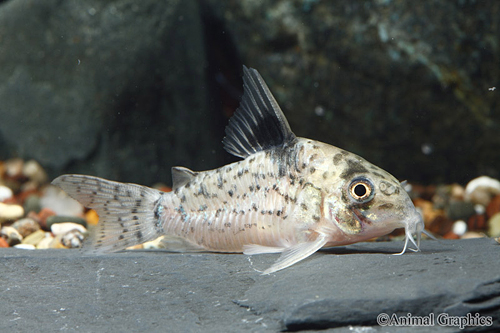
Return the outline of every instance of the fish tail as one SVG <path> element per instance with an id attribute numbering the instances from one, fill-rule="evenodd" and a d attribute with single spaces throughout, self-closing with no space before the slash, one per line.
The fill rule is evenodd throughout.
<path id="1" fill-rule="evenodd" d="M 116 182 L 96 177 L 81 175 L 61 175 L 51 183 L 63 189 L 70 196 L 86 207 L 94 209 L 99 216 L 99 222 L 90 237 L 93 248 L 96 252 L 108 252 L 119 251 L 131 246 L 152 240 L 163 234 L 161 219 L 161 199 L 166 193 L 140 185 Z"/>

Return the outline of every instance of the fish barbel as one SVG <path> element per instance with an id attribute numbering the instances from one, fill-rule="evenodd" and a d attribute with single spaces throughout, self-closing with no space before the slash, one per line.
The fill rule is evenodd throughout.
<path id="1" fill-rule="evenodd" d="M 244 66 L 244 92 L 240 106 L 228 123 L 223 144 L 226 151 L 244 159 L 210 171 L 195 172 L 183 167 L 172 167 L 173 191 L 167 193 L 143 186 L 116 182 L 86 175 L 62 175 L 52 182 L 85 206 L 96 210 L 100 218 L 92 243 L 97 251 L 118 251 L 165 235 L 182 239 L 184 244 L 180 250 L 190 251 L 241 252 L 250 255 L 264 253 L 281 253 L 280 259 L 263 274 L 275 272 L 304 259 L 323 247 L 351 244 L 387 234 L 398 228 L 405 228 L 404 254 L 410 239 L 418 252 L 423 225 L 422 218 L 399 181 L 387 172 L 354 154 L 328 144 L 295 136 L 279 106 L 259 73 Z"/>

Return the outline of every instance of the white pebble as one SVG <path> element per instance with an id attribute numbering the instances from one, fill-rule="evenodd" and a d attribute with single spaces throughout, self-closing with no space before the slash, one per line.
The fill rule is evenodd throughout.
<path id="1" fill-rule="evenodd" d="M 12 190 L 8 187 L 6 186 L 0 185 L 0 202 L 6 200 L 6 199 L 10 199 L 13 195 L 13 194 Z"/>
<path id="2" fill-rule="evenodd" d="M 54 238 L 55 237 L 49 236 L 41 240 L 36 246 L 37 249 L 46 249 L 50 248 L 50 245 Z"/>
<path id="3" fill-rule="evenodd" d="M 34 250 L 36 249 L 34 245 L 30 244 L 18 244 L 13 246 L 15 247 L 15 248 L 27 250 Z"/>
<path id="4" fill-rule="evenodd" d="M 476 214 L 481 215 L 485 213 L 486 211 L 486 209 L 484 205 L 480 204 L 476 204 L 474 207 L 474 209 L 476 213 Z"/>
<path id="5" fill-rule="evenodd" d="M 500 194 L 500 181 L 486 176 L 481 176 L 470 181 L 467 185 L 465 189 L 465 200 L 469 201 L 487 206 L 493 195 Z"/>
<path id="6" fill-rule="evenodd" d="M 456 235 L 461 236 L 467 231 L 467 224 L 462 220 L 457 220 L 453 225 L 452 230 Z"/>
<path id="7" fill-rule="evenodd" d="M 55 235 L 63 235 L 73 230 L 77 230 L 81 232 L 81 233 L 85 233 L 87 229 L 83 226 L 79 224 L 70 222 L 65 222 L 63 223 L 56 223 L 52 224 L 51 229 L 52 233 Z"/>
<path id="8" fill-rule="evenodd" d="M 24 210 L 22 206 L 10 204 L 5 204 L 0 202 L 0 221 L 5 220 L 15 220 L 21 218 L 24 214 Z"/>
<path id="9" fill-rule="evenodd" d="M 72 216 L 77 216 L 82 215 L 83 211 L 83 206 L 77 201 L 71 198 L 61 190 L 54 186 L 48 186 L 45 191 L 40 201 L 42 208 L 49 208 L 57 214 L 55 215 Z"/>
<path id="10" fill-rule="evenodd" d="M 30 179 L 40 184 L 41 184 L 47 181 L 47 175 L 39 163 L 34 160 L 31 160 L 25 163 L 24 162 L 23 171 L 23 175 L 24 175 Z"/>

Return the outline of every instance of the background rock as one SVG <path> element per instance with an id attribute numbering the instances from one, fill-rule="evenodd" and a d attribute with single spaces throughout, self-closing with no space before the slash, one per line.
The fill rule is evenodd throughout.
<path id="1" fill-rule="evenodd" d="M 96 256 L 84 256 L 78 251 L 61 251 L 51 250 L 27 252 L 13 249 L 0 249 L 2 268 L 0 312 L 4 314 L 4 320 L 0 322 L 0 331 L 49 331 L 60 330 L 107 331 L 249 331 L 309 330 L 323 328 L 339 328 L 346 332 L 357 326 L 365 326 L 364 332 L 380 331 L 400 332 L 406 328 L 377 326 L 376 318 L 379 313 L 424 315 L 446 313 L 452 316 L 463 316 L 470 312 L 492 317 L 494 327 L 486 327 L 493 331 L 499 328 L 500 287 L 499 244 L 490 239 L 451 241 L 424 241 L 421 247 L 424 252 L 394 256 L 389 254 L 401 251 L 402 242 L 376 243 L 361 243 L 316 254 L 300 263 L 275 274 L 264 276 L 254 269 L 265 270 L 277 259 L 278 255 L 261 255 L 250 257 L 232 254 L 178 254 L 155 252 L 129 252 Z M 434 325 L 433 331 L 458 331 L 456 327 L 447 328 Z"/>
<path id="2" fill-rule="evenodd" d="M 12 0 L 0 4 L 0 38 L 2 45 L 0 52 L 0 114 L 1 118 L 0 127 L 0 156 L 13 155 L 34 158 L 47 168 L 52 177 L 64 171 L 96 174 L 105 177 L 149 184 L 164 178 L 171 165 L 177 163 L 196 168 L 214 167 L 220 157 L 212 151 L 214 146 L 218 146 L 223 134 L 223 126 L 216 116 L 212 115 L 208 102 L 205 71 L 206 59 L 202 37 L 201 18 L 195 1 L 173 1 L 159 2 L 151 0 L 139 2 L 131 0 L 103 1 L 50 1 Z"/>

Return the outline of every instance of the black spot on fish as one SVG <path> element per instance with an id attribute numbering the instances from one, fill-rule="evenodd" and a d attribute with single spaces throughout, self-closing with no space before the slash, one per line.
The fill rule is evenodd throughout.
<path id="1" fill-rule="evenodd" d="M 114 200 L 117 201 L 119 200 L 118 194 L 117 196 L 115 193 L 114 198 Z"/>
<path id="2" fill-rule="evenodd" d="M 322 176 L 324 178 L 322 179 L 327 179 L 328 175 L 328 172 L 324 172 Z"/>
<path id="3" fill-rule="evenodd" d="M 256 185 L 256 190 L 260 190 L 260 188 L 261 188 L 259 184 Z"/>
<path id="4" fill-rule="evenodd" d="M 265 215 L 266 213 L 265 209 L 264 211 L 263 209 L 261 212 L 262 215 Z"/>
<path id="5" fill-rule="evenodd" d="M 362 164 L 361 162 L 354 160 L 347 160 L 347 167 L 345 171 L 340 175 L 341 178 L 346 179 L 346 180 L 350 178 L 354 175 L 360 173 L 367 173 L 368 171 Z"/>
<path id="6" fill-rule="evenodd" d="M 133 208 L 131 211 L 131 213 L 135 213 L 134 214 L 138 212 L 137 208 Z"/>
<path id="7" fill-rule="evenodd" d="M 306 163 L 302 163 L 302 169 L 304 169 L 308 166 L 307 165 Z"/>
<path id="8" fill-rule="evenodd" d="M 238 177 L 241 178 L 243 174 L 243 170 L 240 169 L 237 174 Z"/>
<path id="9" fill-rule="evenodd" d="M 340 153 L 338 153 L 334 155 L 333 160 L 334 165 L 336 166 L 342 161 L 343 157 L 344 156 Z"/>
<path id="10" fill-rule="evenodd" d="M 141 231 L 137 231 L 135 234 L 138 240 L 142 240 L 143 236 Z"/>
<path id="11" fill-rule="evenodd" d="M 93 196 L 94 195 L 97 195 L 97 192 L 96 191 L 92 191 Z"/>
<path id="12" fill-rule="evenodd" d="M 132 192 L 130 190 L 126 190 L 128 191 L 126 192 L 128 197 L 132 197 Z"/>
<path id="13" fill-rule="evenodd" d="M 184 203 L 186 201 L 186 197 L 187 196 L 183 195 L 180 200 L 181 200 L 181 203 Z"/>
<path id="14" fill-rule="evenodd" d="M 129 230 L 125 228 L 121 231 L 124 233 L 127 233 L 128 231 Z"/>
<path id="15" fill-rule="evenodd" d="M 316 170 L 317 169 L 313 167 L 312 166 L 309 170 L 312 175 Z"/>
<path id="16" fill-rule="evenodd" d="M 257 205 L 254 203 L 252 205 L 252 209 L 255 211 L 259 210 L 258 209 Z"/>
<path id="17" fill-rule="evenodd" d="M 229 190 L 228 193 L 231 198 L 233 195 L 233 191 L 231 190 Z"/>
<path id="18" fill-rule="evenodd" d="M 218 208 L 220 209 L 217 209 L 215 216 L 217 219 L 219 217 L 222 210 L 223 209 Z"/>
<path id="19" fill-rule="evenodd" d="M 372 172 L 373 174 L 374 175 L 382 179 L 386 179 L 386 177 L 385 176 L 381 174 L 376 172 Z"/>
<path id="20" fill-rule="evenodd" d="M 142 200 L 141 199 L 137 199 L 136 202 L 136 207 L 140 207 L 142 204 Z"/>
<path id="21" fill-rule="evenodd" d="M 313 215 L 313 218 L 317 223 L 320 219 L 320 217 L 316 215 Z"/>
<path id="22" fill-rule="evenodd" d="M 301 203 L 301 206 L 302 210 L 307 211 L 308 209 L 307 205 L 305 203 Z"/>
<path id="23" fill-rule="evenodd" d="M 276 213 L 277 216 L 280 216 L 282 212 L 281 210 L 277 210 Z"/>
<path id="24" fill-rule="evenodd" d="M 386 203 L 381 205 L 377 208 L 384 210 L 388 209 L 392 209 L 394 206 L 394 205 L 390 203 Z"/>
<path id="25" fill-rule="evenodd" d="M 191 186 L 191 182 L 187 182 L 185 186 L 183 187 L 188 188 Z"/>
<path id="26" fill-rule="evenodd" d="M 253 163 L 255 161 L 255 157 L 251 157 L 253 158 L 250 158 L 249 163 Z"/>
<path id="27" fill-rule="evenodd" d="M 119 240 L 123 240 L 124 238 L 123 234 L 122 236 L 121 234 L 118 238 Z"/>
<path id="28" fill-rule="evenodd" d="M 268 213 L 268 215 L 273 215 L 274 211 L 273 213 L 273 210 L 269 210 Z"/>
<path id="29" fill-rule="evenodd" d="M 251 185 L 250 184 L 249 189 L 252 193 L 254 191 L 254 187 L 255 186 Z"/>

